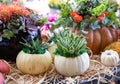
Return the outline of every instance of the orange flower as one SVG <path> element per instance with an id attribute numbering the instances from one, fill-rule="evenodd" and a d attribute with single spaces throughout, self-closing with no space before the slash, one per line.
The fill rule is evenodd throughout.
<path id="1" fill-rule="evenodd" d="M 105 18 L 104 17 L 108 15 L 109 13 L 107 10 L 106 12 L 102 12 L 100 15 L 100 16 L 97 17 L 97 20 L 101 23 L 103 22 L 101 21 Z"/>
<path id="2" fill-rule="evenodd" d="M 73 18 L 75 15 L 79 15 L 78 12 L 70 12 L 70 14 Z"/>
<path id="3" fill-rule="evenodd" d="M 104 18 L 104 16 L 98 16 L 97 19 L 99 23 L 102 23 L 102 21 Z"/>
<path id="4" fill-rule="evenodd" d="M 0 5 L 0 19 L 5 21 L 10 20 L 8 19 L 12 16 L 11 15 L 15 14 L 25 16 L 23 17 L 28 17 L 30 13 L 31 12 L 27 10 L 27 9 L 20 5 Z"/>
<path id="5" fill-rule="evenodd" d="M 106 16 L 110 13 L 107 11 L 105 12 L 103 12 L 99 15 L 105 17 Z"/>
<path id="6" fill-rule="evenodd" d="M 75 15 L 73 18 L 74 22 L 77 23 L 78 23 L 83 20 L 83 17 L 79 15 Z"/>

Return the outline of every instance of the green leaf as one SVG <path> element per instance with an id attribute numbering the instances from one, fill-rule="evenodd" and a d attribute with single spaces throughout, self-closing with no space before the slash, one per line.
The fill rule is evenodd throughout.
<path id="1" fill-rule="evenodd" d="M 89 23 L 89 27 L 93 30 L 97 30 L 95 29 L 101 28 L 99 24 L 97 19 L 95 18 L 93 20 L 92 18 L 90 25 Z"/>
<path id="2" fill-rule="evenodd" d="M 111 12 L 115 12 L 117 9 L 117 2 L 109 2 L 107 5 L 107 11 Z"/>
<path id="3" fill-rule="evenodd" d="M 30 53 L 30 49 L 28 48 L 23 48 L 23 51 L 26 53 Z"/>
<path id="4" fill-rule="evenodd" d="M 102 24 L 106 26 L 110 26 L 114 24 L 114 21 L 111 20 L 106 17 L 102 20 Z"/>
<path id="5" fill-rule="evenodd" d="M 5 38 L 9 39 L 14 36 L 14 33 L 8 29 L 5 29 L 3 32 L 2 37 Z"/>
<path id="6" fill-rule="evenodd" d="M 25 53 L 34 54 L 44 54 L 46 50 L 48 47 L 49 46 L 45 43 L 42 43 L 42 42 L 39 36 L 35 39 L 32 39 L 32 42 L 27 42 L 24 38 L 23 41 L 25 42 L 19 42 L 24 46 L 23 50 L 27 52 Z M 41 34 L 39 29 L 38 28 L 38 33 Z M 26 50 L 24 50 L 25 47 Z M 40 34 L 40 36 L 41 36 L 41 35 Z"/>
<path id="7" fill-rule="evenodd" d="M 43 18 L 41 19 L 34 24 L 37 26 L 41 26 L 45 24 L 46 22 L 47 24 L 47 18 Z"/>

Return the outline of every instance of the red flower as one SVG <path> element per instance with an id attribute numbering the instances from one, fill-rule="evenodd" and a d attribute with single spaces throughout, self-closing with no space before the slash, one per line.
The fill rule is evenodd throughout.
<path id="1" fill-rule="evenodd" d="M 104 18 L 104 16 L 98 16 L 97 19 L 99 23 L 102 23 L 102 21 Z"/>
<path id="2" fill-rule="evenodd" d="M 73 18 L 74 22 L 77 23 L 81 22 L 83 19 L 83 17 L 79 15 L 75 15 Z"/>
<path id="3" fill-rule="evenodd" d="M 75 23 L 78 23 L 83 20 L 83 17 L 78 14 L 80 13 L 76 12 L 70 12 L 70 14 L 73 19 Z"/>
<path id="4" fill-rule="evenodd" d="M 79 15 L 79 13 L 78 12 L 70 12 L 70 14 L 73 18 L 75 15 Z"/>
<path id="5" fill-rule="evenodd" d="M 106 16 L 110 13 L 108 12 L 103 12 L 100 14 L 101 15 L 97 17 L 97 19 L 101 24 L 102 22 L 102 21 L 104 18 Z"/>

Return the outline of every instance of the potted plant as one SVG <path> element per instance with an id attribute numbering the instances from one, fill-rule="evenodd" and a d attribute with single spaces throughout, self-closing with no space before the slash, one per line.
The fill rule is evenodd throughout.
<path id="1" fill-rule="evenodd" d="M 55 36 L 57 48 L 56 47 L 54 62 L 56 70 L 61 74 L 67 76 L 74 76 L 83 74 L 89 67 L 90 63 L 90 59 L 88 54 L 87 51 L 86 46 L 86 42 L 85 38 L 81 38 L 73 35 L 74 34 L 71 34 L 67 31 L 63 31 L 65 32 L 61 32 L 57 34 L 55 32 Z"/>
<path id="2" fill-rule="evenodd" d="M 32 38 L 36 38 L 38 35 L 37 30 L 37 26 L 35 25 L 37 21 L 41 19 L 42 18 L 38 15 L 34 13 L 35 12 L 29 9 L 24 7 L 25 6 L 10 4 L 1 4 L 0 7 L 0 50 L 1 54 L 0 55 L 0 59 L 10 60 L 11 61 L 15 61 L 16 59 L 16 57 L 18 53 L 23 47 L 19 42 L 24 40 L 21 39 L 23 38 L 30 42 Z"/>
<path id="3" fill-rule="evenodd" d="M 64 28 L 68 27 L 71 31 L 72 28 L 72 33 L 74 33 L 78 35 L 84 35 L 86 38 L 87 42 L 87 46 L 92 50 L 94 54 L 99 54 L 105 47 L 106 46 L 111 43 L 115 41 L 117 41 L 118 37 L 116 29 L 117 29 L 119 23 L 117 18 L 115 14 L 115 12 L 117 9 L 117 2 L 108 2 L 108 0 L 75 0 L 75 2 L 71 2 L 69 1 L 61 6 L 60 18 L 57 20 L 59 21 L 57 25 L 62 24 L 63 28 Z M 51 29 L 56 27 L 56 23 Z"/>
<path id="4" fill-rule="evenodd" d="M 20 70 L 24 73 L 33 74 L 40 74 L 46 72 L 48 70 L 52 63 L 52 59 L 50 53 L 45 49 L 47 49 L 47 45 L 40 40 L 38 39 L 42 37 L 39 37 L 35 40 L 33 40 L 33 38 L 31 43 L 28 43 L 26 40 L 25 43 L 21 42 L 25 47 L 24 46 L 23 50 L 21 50 L 17 56 L 16 60 L 16 64 L 19 70 Z"/>

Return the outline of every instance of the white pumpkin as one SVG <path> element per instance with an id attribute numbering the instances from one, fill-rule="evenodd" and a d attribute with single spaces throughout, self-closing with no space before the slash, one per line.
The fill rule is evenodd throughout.
<path id="1" fill-rule="evenodd" d="M 101 62 L 105 65 L 109 67 L 117 66 L 119 61 L 119 56 L 117 52 L 112 50 L 107 50 L 103 52 L 102 51 L 101 58 Z"/>
<path id="2" fill-rule="evenodd" d="M 55 54 L 54 56 L 55 49 L 57 48 L 57 45 L 56 44 L 52 42 L 49 46 L 48 50 L 50 53 L 52 57 L 53 60 L 54 58 Z"/>
<path id="3" fill-rule="evenodd" d="M 28 54 L 22 51 L 18 54 L 18 55 L 16 59 L 16 64 L 19 70 L 23 72 L 23 73 L 34 74 L 40 74 L 46 72 L 48 70 L 52 63 L 52 59 L 50 54 L 47 50 L 44 54 Z"/>
<path id="4" fill-rule="evenodd" d="M 90 59 L 87 53 L 83 53 L 83 54 L 74 58 L 69 58 L 62 56 L 59 55 L 55 56 L 54 62 L 56 70 L 61 74 L 67 76 L 71 76 L 80 75 L 84 73 L 89 67 L 90 63 Z"/>

